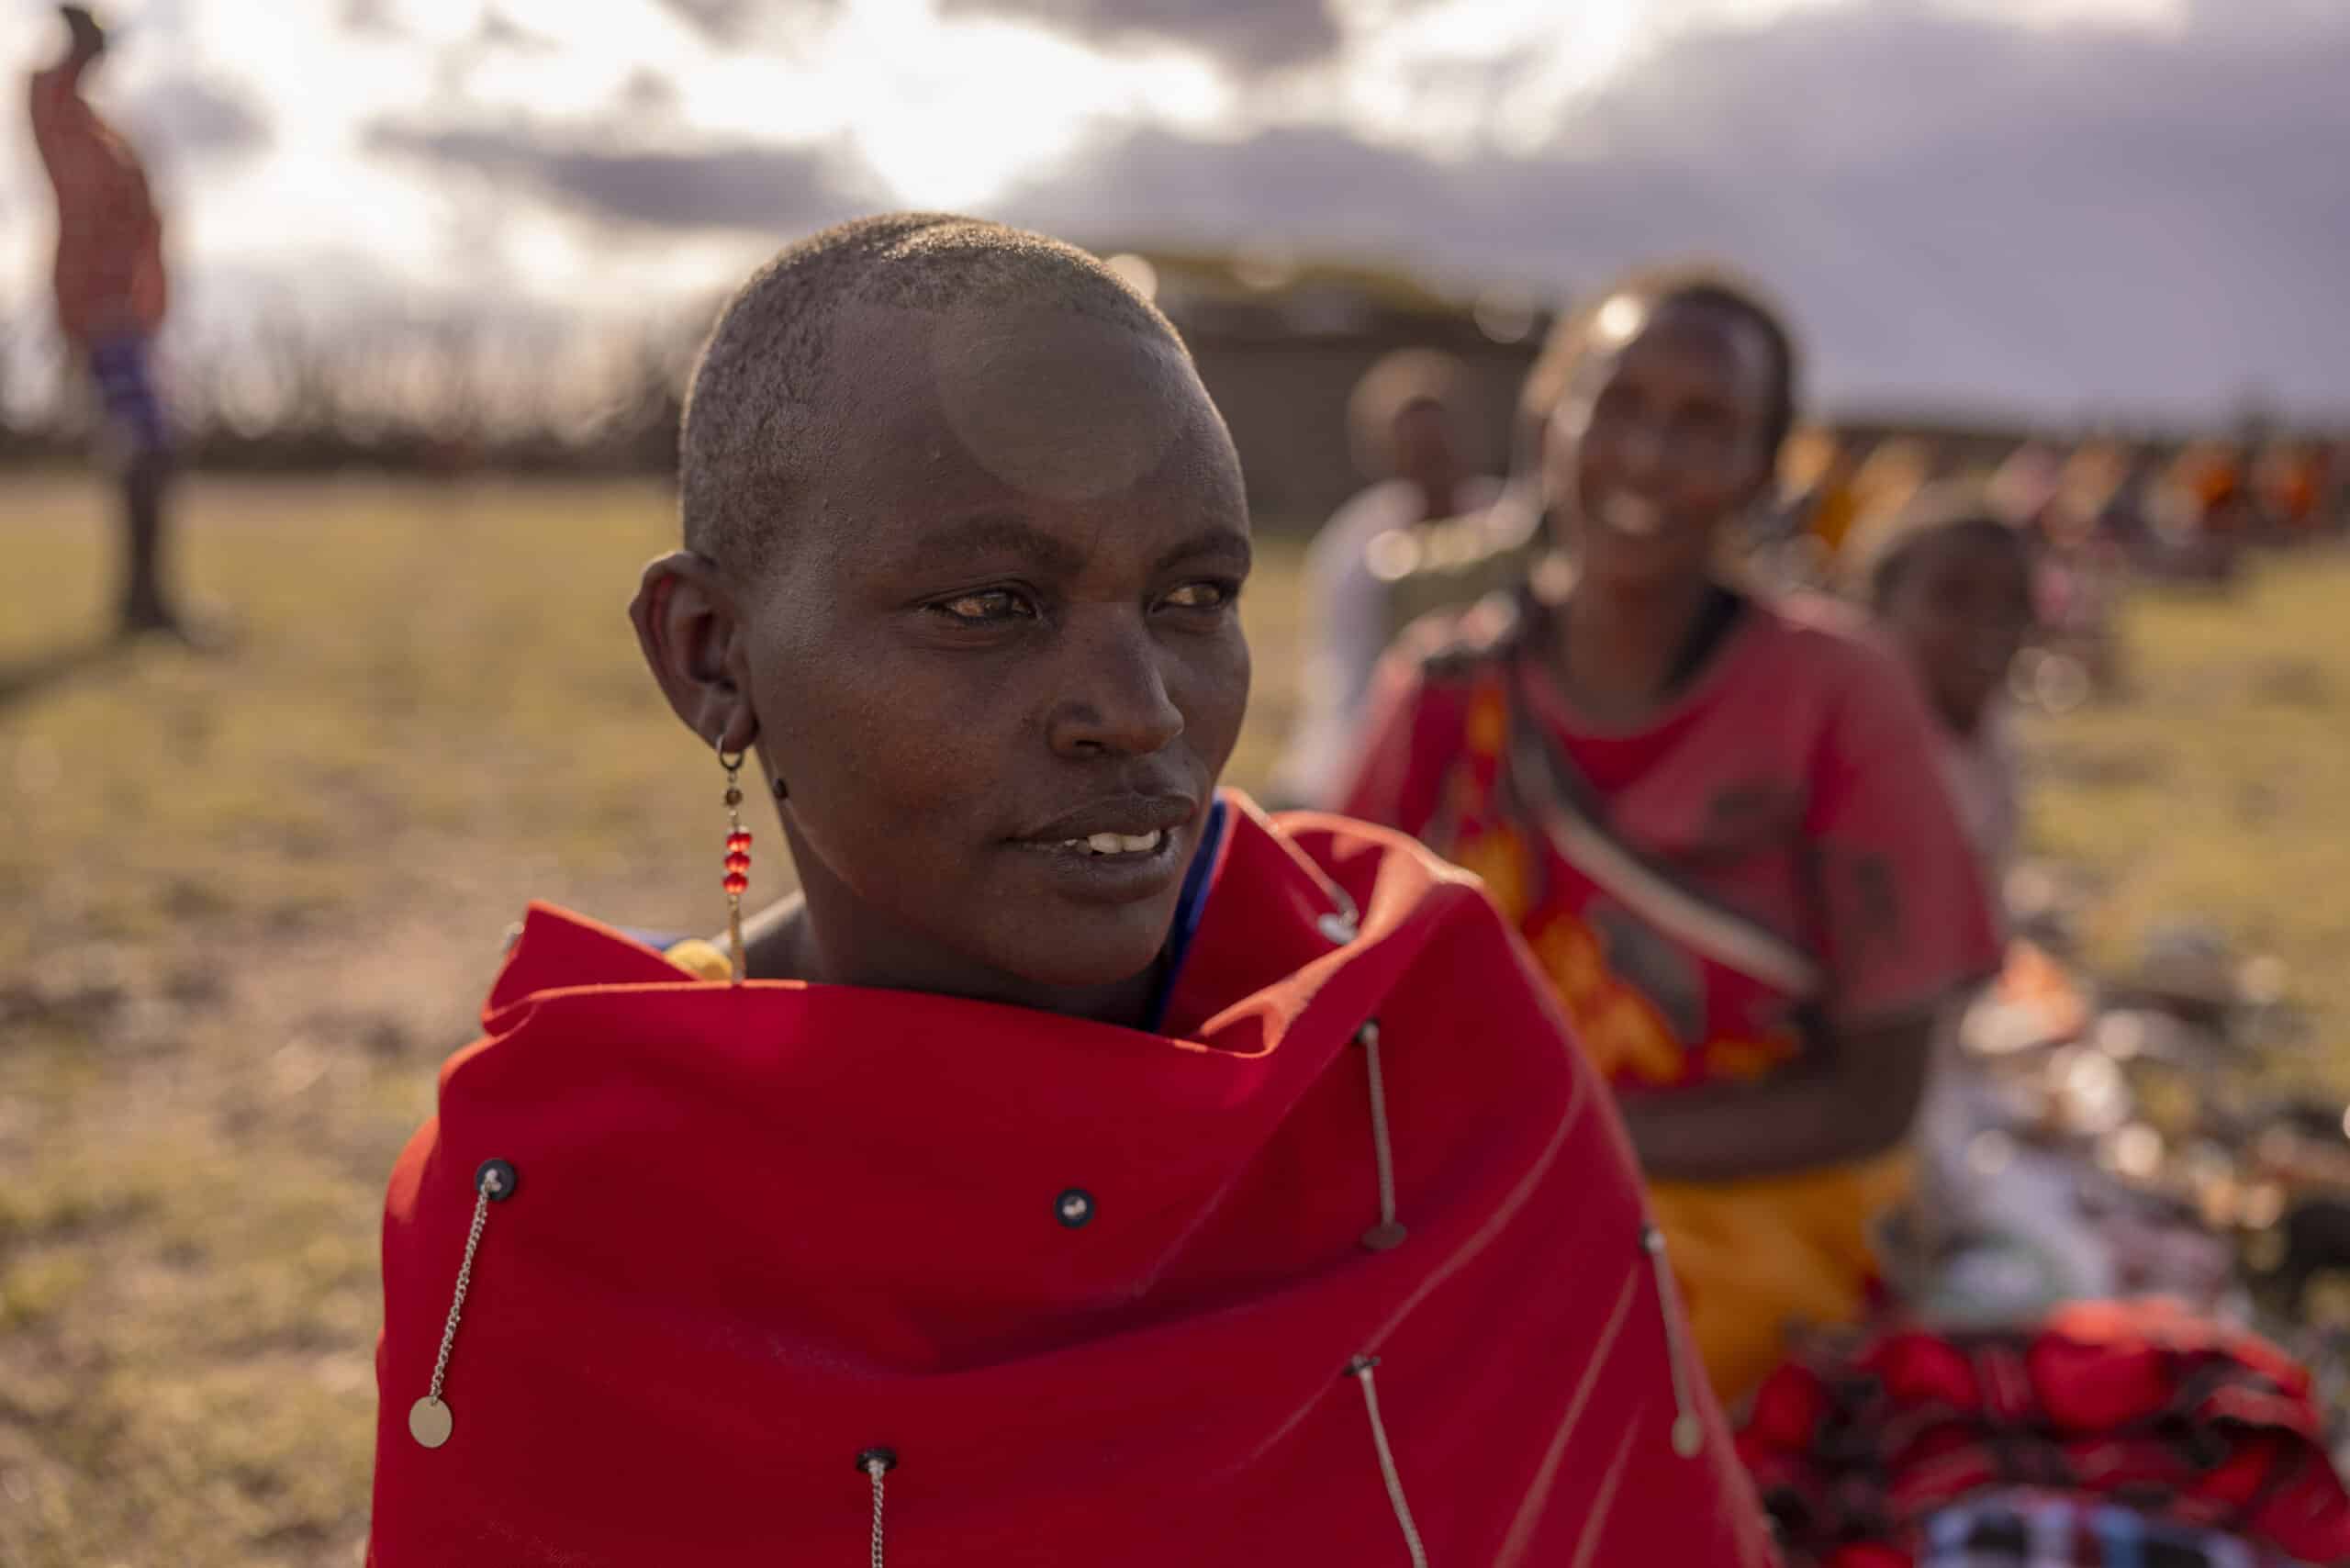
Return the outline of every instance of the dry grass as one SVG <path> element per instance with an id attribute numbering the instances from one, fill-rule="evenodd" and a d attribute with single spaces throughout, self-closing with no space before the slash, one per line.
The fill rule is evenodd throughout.
<path id="1" fill-rule="evenodd" d="M 0 1563 L 18 1566 L 352 1564 L 364 1534 L 372 1432 L 376 1216 L 383 1174 L 430 1102 L 435 1062 L 464 1037 L 505 925 L 534 894 L 653 924 L 706 922 L 715 769 L 657 705 L 621 619 L 637 563 L 666 543 L 668 503 L 655 487 L 205 483 L 191 492 L 186 567 L 199 588 L 239 608 L 249 640 L 235 658 L 211 662 L 158 649 L 68 659 L 100 625 L 108 543 L 85 485 L 0 479 L 7 566 L 0 586 Z M 2092 933 L 2106 951 L 2124 951 L 2146 920 L 2181 907 L 2205 913 L 2292 962 L 2329 1025 L 2350 1022 L 2350 985 L 2324 962 L 2350 934 L 2350 841 L 2329 832 L 2350 767 L 2342 740 L 2350 644 L 2334 627 L 2350 573 L 2276 571 L 2251 599 L 2225 608 L 2149 604 L 2135 625 L 2145 701 L 2041 731 L 2042 844 L 2096 867 L 2110 890 Z M 1274 547 L 1251 599 L 1259 701 L 1234 777 L 1259 778 L 1288 709 L 1295 552 Z"/>
<path id="2" fill-rule="evenodd" d="M 2210 922 L 2244 958 L 2266 955 L 2284 961 L 2289 999 L 2306 1008 L 2312 1026 L 2293 1058 L 2269 1063 L 2277 1082 L 2338 1097 L 2350 1092 L 2350 837 L 2344 812 L 2350 797 L 2350 566 L 2330 552 L 2268 560 L 2243 594 L 2228 599 L 2188 591 L 2143 596 L 2128 616 L 2129 697 L 2031 728 L 2031 837 L 2041 852 L 2089 873 L 2095 892 L 2084 935 L 2100 968 L 2117 971 L 2133 964 L 2151 928 L 2181 919 Z"/>

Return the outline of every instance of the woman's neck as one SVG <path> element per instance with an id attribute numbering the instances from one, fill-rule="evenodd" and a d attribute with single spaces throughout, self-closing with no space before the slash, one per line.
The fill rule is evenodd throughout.
<path id="1" fill-rule="evenodd" d="M 1988 701 L 1974 706 L 1971 710 L 1963 704 L 1938 700 L 1934 704 L 1934 711 L 1945 729 L 1958 740 L 1971 744 L 1982 735 L 1988 715 Z"/>
<path id="2" fill-rule="evenodd" d="M 920 955 L 892 953 L 885 941 L 865 941 L 819 930 L 802 894 L 795 893 L 762 912 L 746 924 L 746 956 L 751 978 L 921 992 L 1021 1007 L 1130 1028 L 1146 1027 L 1160 988 L 1162 963 L 1155 963 L 1127 980 L 1099 987 L 1057 988 L 1038 985 L 968 964 L 939 965 Z"/>
<path id="3" fill-rule="evenodd" d="M 1684 655 L 1716 588 L 1710 577 L 1699 576 L 1633 589 L 1595 588 L 1588 578 L 1578 578 L 1563 600 L 1563 613 L 1553 618 L 1548 655 L 1551 672 L 1578 707 L 1603 720 L 1630 720 L 1645 715 L 1671 694 Z"/>

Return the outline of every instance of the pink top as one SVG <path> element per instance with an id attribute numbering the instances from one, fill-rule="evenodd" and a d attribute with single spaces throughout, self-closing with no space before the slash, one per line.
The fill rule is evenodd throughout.
<path id="1" fill-rule="evenodd" d="M 1431 846 L 1480 870 L 1539 957 L 1572 881 L 1574 838 L 1509 823 L 1513 813 L 1541 815 L 1540 792 L 1581 792 L 1576 810 L 1636 866 L 1810 963 L 1769 970 L 1841 1032 L 1913 1017 L 1997 967 L 1999 947 L 1983 879 L 1942 775 L 1942 740 L 1912 679 L 1843 606 L 1810 600 L 1750 604 L 1685 690 L 1648 721 L 1628 730 L 1603 725 L 1580 713 L 1535 657 L 1513 655 L 1521 610 L 1495 602 L 1414 629 L 1384 666 L 1365 750 L 1342 810 L 1431 838 Z M 1496 749 L 1495 723 L 1537 729 L 1551 766 L 1505 767 L 1483 803 L 1472 753 Z M 1658 995 L 1659 1015 L 1762 1039 L 1785 1020 L 1720 1018 L 1720 1008 Z M 1497 667 L 1516 685 L 1506 722 L 1476 705 L 1479 690 L 1494 691 Z M 1671 963 L 1610 962 L 1624 983 L 1673 969 Z M 1662 929 L 1667 946 L 1695 930 L 1686 922 L 1617 924 Z M 1446 843 L 1474 823 L 1494 823 L 1475 844 Z M 1613 960 L 1624 943 L 1607 932 Z"/>

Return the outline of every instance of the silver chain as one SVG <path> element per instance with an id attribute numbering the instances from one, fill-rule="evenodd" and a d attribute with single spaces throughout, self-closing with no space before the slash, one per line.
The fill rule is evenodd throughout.
<path id="1" fill-rule="evenodd" d="M 1381 1225 L 1392 1227 L 1396 1221 L 1396 1203 L 1392 1151 L 1380 1055 L 1380 1030 L 1375 1019 L 1363 1024 L 1358 1036 L 1365 1051 L 1372 1135 L 1378 1183 Z"/>
<path id="2" fill-rule="evenodd" d="M 870 1551 L 870 1568 L 884 1568 L 884 1527 L 885 1475 L 888 1467 L 879 1458 L 867 1460 L 866 1468 L 871 1481 L 873 1509 Z"/>
<path id="3" fill-rule="evenodd" d="M 479 1243 L 485 1228 L 492 1190 L 503 1183 L 495 1170 L 485 1175 L 479 1189 L 462 1261 L 430 1385 L 428 1398 L 437 1403 L 441 1400 L 449 1362 Z"/>
<path id="4" fill-rule="evenodd" d="M 1375 1391 L 1373 1370 L 1378 1363 L 1376 1357 L 1358 1354 L 1348 1370 L 1360 1384 L 1363 1395 L 1382 1474 L 1414 1568 L 1428 1568 L 1428 1559 L 1408 1506 L 1402 1481 L 1383 1425 Z"/>
<path id="5" fill-rule="evenodd" d="M 1678 1327 L 1673 1278 L 1662 1229 L 1651 1221 L 1644 1226 L 1639 1240 L 1643 1250 L 1649 1255 L 1654 1271 L 1675 1413 L 1671 1431 L 1671 1446 L 1682 1458 L 1693 1457 L 1704 1446 L 1703 1418 L 1697 1413 L 1692 1398 L 1686 1350 Z"/>

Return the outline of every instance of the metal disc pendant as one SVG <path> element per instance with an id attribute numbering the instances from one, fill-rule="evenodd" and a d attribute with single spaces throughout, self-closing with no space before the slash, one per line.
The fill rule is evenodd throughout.
<path id="1" fill-rule="evenodd" d="M 412 1437 L 421 1446 L 427 1449 L 438 1449 L 449 1439 L 453 1429 L 453 1415 L 448 1406 L 440 1399 L 427 1396 L 415 1402 L 409 1412 L 408 1423 Z"/>
<path id="2" fill-rule="evenodd" d="M 1703 1422 L 1695 1414 L 1682 1414 L 1675 1417 L 1671 1429 L 1671 1443 L 1674 1452 L 1682 1458 L 1695 1457 L 1701 1450 L 1704 1441 Z"/>

